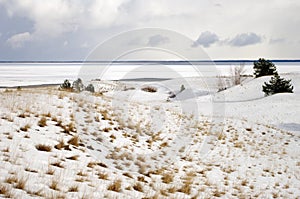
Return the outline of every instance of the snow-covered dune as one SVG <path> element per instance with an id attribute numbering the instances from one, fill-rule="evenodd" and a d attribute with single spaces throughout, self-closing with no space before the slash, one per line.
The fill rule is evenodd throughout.
<path id="1" fill-rule="evenodd" d="M 246 81 L 240 86 L 234 86 L 218 93 L 218 78 L 198 78 L 176 79 L 158 82 L 139 82 L 93 81 L 97 93 L 59 91 L 57 87 L 6 89 L 0 90 L 0 197 L 15 198 L 298 198 L 300 194 L 299 126 L 300 95 L 299 91 L 300 79 L 297 73 L 284 76 L 291 79 L 296 93 L 286 93 L 265 97 L 261 90 L 261 85 L 271 77 L 263 77 Z M 175 98 L 170 98 L 170 94 L 176 94 Z"/>

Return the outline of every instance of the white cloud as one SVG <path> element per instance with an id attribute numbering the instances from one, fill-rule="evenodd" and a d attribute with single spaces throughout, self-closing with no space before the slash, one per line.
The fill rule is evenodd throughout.
<path id="1" fill-rule="evenodd" d="M 22 33 L 16 34 L 11 37 L 7 40 L 7 43 L 13 48 L 19 48 L 23 47 L 23 46 L 25 42 L 30 40 L 31 38 L 31 34 L 29 32 L 26 32 Z"/>
<path id="2" fill-rule="evenodd" d="M 194 46 L 208 47 L 204 50 L 209 52 L 211 57 L 225 58 L 225 56 L 238 57 L 248 55 L 267 54 L 278 58 L 282 55 L 281 47 L 289 42 L 294 43 L 298 42 L 300 31 L 299 25 L 300 21 L 298 12 L 300 5 L 300 0 L 277 0 L 270 2 L 261 0 L 245 1 L 227 0 L 225 4 L 220 0 L 209 1 L 205 0 L 153 0 L 149 1 L 131 0 L 88 0 L 84 1 L 60 0 L 43 1 L 39 0 L 0 0 L 0 6 L 1 12 L 5 11 L 11 25 L 16 19 L 20 27 L 8 26 L 2 26 L 2 39 L 7 33 L 30 32 L 31 43 L 38 48 L 49 46 L 61 45 L 67 37 L 70 44 L 66 46 L 70 51 L 64 51 L 77 56 L 76 49 L 71 51 L 71 48 L 88 49 L 84 43 L 88 44 L 90 48 L 116 34 L 122 32 L 134 29 L 147 27 L 164 28 L 175 31 L 195 39 L 199 36 Z M 285 53 L 299 52 L 299 45 L 288 45 L 286 49 L 291 48 Z M 53 53 L 53 57 L 60 53 L 53 47 L 47 51 Z M 276 41 L 269 38 L 282 38 L 284 42 Z M 241 48 L 235 47 L 244 47 L 245 55 L 240 53 Z M 217 33 L 209 32 L 203 33 L 203 31 L 212 29 Z M 20 42 L 14 46 L 22 46 L 25 42 Z M 32 51 L 33 56 L 39 54 Z M 245 14 L 250 10 L 252 14 Z M 148 39 L 141 42 L 147 43 Z M 28 23 L 22 23 L 23 19 Z M 31 49 L 25 49 L 29 51 L 33 49 L 31 45 Z M 252 45 L 258 43 L 262 45 Z M 242 32 L 245 34 L 237 35 Z"/>
<path id="3" fill-rule="evenodd" d="M 273 39 L 273 38 L 269 40 L 269 43 L 272 44 L 276 44 L 286 42 L 286 39 L 282 38 L 277 38 Z"/>
<path id="4" fill-rule="evenodd" d="M 34 34 L 43 37 L 49 36 L 51 37 L 55 37 L 68 32 L 76 32 L 79 28 L 84 29 L 96 29 L 111 26 L 119 15 L 119 7 L 123 1 L 121 0 L 113 0 L 109 1 L 97 0 L 83 1 L 61 0 L 42 1 L 30 0 L 4 0 L 2 3 L 6 8 L 8 14 L 12 17 L 14 16 L 27 18 L 34 23 Z"/>
<path id="5" fill-rule="evenodd" d="M 195 47 L 199 45 L 201 45 L 205 47 L 211 47 L 209 46 L 219 41 L 219 37 L 216 34 L 209 31 L 204 31 L 206 32 L 202 32 L 197 40 L 194 42 L 193 47 Z"/>
<path id="6" fill-rule="evenodd" d="M 262 41 L 262 37 L 254 33 L 242 33 L 237 35 L 228 42 L 229 45 L 239 47 L 250 45 L 255 45 L 253 44 L 261 43 Z"/>
<path id="7" fill-rule="evenodd" d="M 154 35 L 150 37 L 149 36 L 148 45 L 152 46 L 156 46 L 164 44 L 171 42 L 170 41 L 168 37 L 164 36 L 157 34 L 159 35 Z"/>
<path id="8" fill-rule="evenodd" d="M 64 41 L 63 46 L 67 46 L 68 45 L 68 41 Z"/>

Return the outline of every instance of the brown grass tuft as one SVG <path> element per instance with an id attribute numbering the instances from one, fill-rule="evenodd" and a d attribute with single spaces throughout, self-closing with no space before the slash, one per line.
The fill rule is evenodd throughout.
<path id="1" fill-rule="evenodd" d="M 174 176 L 174 175 L 170 173 L 166 173 L 164 174 L 163 174 L 162 178 L 161 178 L 163 183 L 169 184 L 169 183 L 173 182 Z"/>
<path id="2" fill-rule="evenodd" d="M 79 145 L 79 138 L 76 134 L 76 136 L 73 136 L 68 142 L 68 144 L 70 144 L 78 147 Z"/>
<path id="3" fill-rule="evenodd" d="M 141 88 L 142 91 L 154 93 L 155 92 L 157 92 L 157 88 L 151 86 L 148 86 Z"/>
<path id="4" fill-rule="evenodd" d="M 11 184 L 18 182 L 18 178 L 15 176 L 11 176 L 5 179 L 5 181 L 6 183 Z"/>
<path id="5" fill-rule="evenodd" d="M 97 174 L 99 179 L 106 180 L 108 179 L 108 174 L 104 173 L 99 173 Z"/>
<path id="6" fill-rule="evenodd" d="M 64 168 L 64 167 L 58 159 L 57 161 L 50 164 L 53 166 L 55 166 L 60 168 Z"/>
<path id="7" fill-rule="evenodd" d="M 71 156 L 66 158 L 66 159 L 73 160 L 78 160 L 79 155 L 75 155 Z"/>
<path id="8" fill-rule="evenodd" d="M 38 126 L 43 127 L 47 126 L 47 121 L 46 117 L 42 117 L 38 122 Z"/>
<path id="9" fill-rule="evenodd" d="M 42 144 L 38 144 L 37 146 L 36 144 L 36 149 L 40 151 L 44 151 L 49 152 L 52 150 L 52 147 L 47 145 Z"/>
<path id="10" fill-rule="evenodd" d="M 67 190 L 70 192 L 78 192 L 79 188 L 78 189 L 78 185 L 74 185 L 72 186 Z"/>
<path id="11" fill-rule="evenodd" d="M 133 187 L 134 190 L 141 192 L 143 192 L 143 187 L 141 183 L 137 182 Z"/>
<path id="12" fill-rule="evenodd" d="M 107 190 L 118 192 L 122 191 L 121 190 L 122 181 L 119 179 L 117 180 L 116 180 L 111 184 L 107 187 Z"/>
<path id="13" fill-rule="evenodd" d="M 9 191 L 8 187 L 3 185 L 0 185 L 0 194 L 6 195 Z"/>
<path id="14" fill-rule="evenodd" d="M 58 192 L 59 188 L 58 185 L 59 181 L 55 179 L 54 178 L 51 182 L 50 186 L 49 187 L 50 189 L 57 190 Z"/>
<path id="15" fill-rule="evenodd" d="M 53 175 L 55 171 L 54 169 L 49 166 L 48 165 L 48 169 L 46 173 L 46 174 L 51 175 Z"/>
<path id="16" fill-rule="evenodd" d="M 15 188 L 19 189 L 24 190 L 26 184 L 28 179 L 23 177 L 22 176 L 19 180 L 18 178 L 16 185 L 15 183 Z"/>
<path id="17" fill-rule="evenodd" d="M 76 174 L 79 176 L 87 176 L 87 174 L 82 171 L 80 171 Z"/>
<path id="18" fill-rule="evenodd" d="M 31 126 L 28 124 L 27 124 L 19 129 L 22 131 L 27 132 L 29 130 Z"/>
<path id="19" fill-rule="evenodd" d="M 59 141 L 59 143 L 54 146 L 56 149 L 61 150 L 63 147 L 64 149 L 65 144 L 63 139 L 62 137 Z"/>

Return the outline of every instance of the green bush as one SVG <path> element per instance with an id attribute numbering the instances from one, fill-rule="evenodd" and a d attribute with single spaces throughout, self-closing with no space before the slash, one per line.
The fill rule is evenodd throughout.
<path id="1" fill-rule="evenodd" d="M 263 86 L 263 92 L 264 92 L 266 96 L 271 95 L 278 93 L 293 93 L 293 87 L 290 82 L 292 81 L 290 80 L 286 80 L 283 78 L 282 78 L 277 74 L 275 74 L 268 83 L 265 82 Z"/>
<path id="2" fill-rule="evenodd" d="M 79 78 L 73 82 L 72 86 L 73 90 L 77 92 L 81 92 L 81 91 L 85 90 L 84 84 L 83 83 L 81 79 Z"/>
<path id="3" fill-rule="evenodd" d="M 64 83 L 60 85 L 60 88 L 64 90 L 72 89 L 71 88 L 71 82 L 70 84 L 69 80 L 66 79 L 65 81 L 64 79 Z"/>
<path id="4" fill-rule="evenodd" d="M 276 66 L 270 61 L 263 58 L 259 58 L 259 60 L 254 62 L 254 68 L 253 66 L 254 72 L 254 74 L 255 78 L 263 76 L 272 75 L 278 74 L 276 70 Z"/>
<path id="5" fill-rule="evenodd" d="M 93 85 L 91 84 L 90 84 L 86 87 L 86 91 L 88 91 L 94 93 L 95 91 L 95 89 Z"/>

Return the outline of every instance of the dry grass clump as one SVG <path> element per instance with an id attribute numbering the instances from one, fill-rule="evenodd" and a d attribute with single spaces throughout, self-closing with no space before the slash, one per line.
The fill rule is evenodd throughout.
<path id="1" fill-rule="evenodd" d="M 86 165 L 88 166 L 86 167 L 93 168 L 99 164 L 96 162 L 90 162 Z"/>
<path id="2" fill-rule="evenodd" d="M 6 153 L 4 152 L 8 153 L 10 151 L 8 147 L 5 148 L 1 151 L 3 152 Z"/>
<path id="3" fill-rule="evenodd" d="M 87 176 L 87 173 L 82 172 L 84 171 L 80 171 L 76 174 L 79 176 Z"/>
<path id="4" fill-rule="evenodd" d="M 15 195 L 14 197 L 12 190 L 11 192 L 11 188 L 3 185 L 0 185 L 0 195 L 4 195 L 5 198 L 15 198 Z"/>
<path id="5" fill-rule="evenodd" d="M 36 149 L 40 151 L 50 152 L 52 149 L 52 147 L 48 145 L 41 144 L 37 144 L 39 145 L 36 145 Z"/>
<path id="6" fill-rule="evenodd" d="M 123 173 L 123 175 L 129 178 L 133 178 L 133 177 L 130 173 L 126 172 L 127 173 Z"/>
<path id="7" fill-rule="evenodd" d="M 57 190 L 58 192 L 59 188 L 59 181 L 57 179 L 53 179 L 51 182 L 51 184 L 49 186 L 50 189 Z"/>
<path id="8" fill-rule="evenodd" d="M 38 122 L 38 126 L 43 127 L 47 126 L 47 121 L 46 117 L 42 117 Z"/>
<path id="9" fill-rule="evenodd" d="M 173 182 L 174 176 L 174 175 L 170 173 L 166 173 L 164 174 L 163 174 L 162 178 L 161 178 L 163 183 L 169 184 L 169 183 Z"/>
<path id="10" fill-rule="evenodd" d="M 191 185 L 193 184 L 193 180 L 194 174 L 191 172 L 187 174 L 184 178 L 184 185 L 176 191 L 184 193 L 188 195 L 191 193 Z"/>
<path id="11" fill-rule="evenodd" d="M 62 128 L 64 133 L 69 134 L 71 134 L 71 132 L 75 132 L 77 131 L 76 128 L 75 124 L 72 122 L 71 122 L 68 124 L 67 125 L 63 124 L 64 123 L 60 120 L 58 120 L 56 124 L 56 126 L 58 126 Z"/>
<path id="12" fill-rule="evenodd" d="M 11 176 L 7 178 L 6 178 L 4 182 L 9 183 L 7 184 L 12 184 L 18 182 L 18 178 L 15 176 Z"/>
<path id="13" fill-rule="evenodd" d="M 66 159 L 71 160 L 78 160 L 79 155 L 75 155 L 71 156 L 66 158 Z"/>
<path id="14" fill-rule="evenodd" d="M 74 145 L 74 146 L 78 147 L 79 145 L 79 137 L 76 135 L 72 137 L 68 142 L 68 144 Z"/>
<path id="15" fill-rule="evenodd" d="M 134 190 L 141 192 L 143 192 L 143 187 L 141 183 L 137 182 L 133 187 Z"/>
<path id="16" fill-rule="evenodd" d="M 212 193 L 213 196 L 216 197 L 221 197 L 226 193 L 224 191 L 214 190 Z"/>
<path id="17" fill-rule="evenodd" d="M 18 117 L 23 118 L 25 118 L 31 116 L 27 113 L 20 113 L 18 116 Z"/>
<path id="18" fill-rule="evenodd" d="M 48 167 L 48 171 L 47 169 L 46 174 L 51 175 L 53 175 L 55 171 L 54 169 L 49 166 Z"/>
<path id="19" fill-rule="evenodd" d="M 53 147 L 57 149 L 60 150 L 65 147 L 65 144 L 63 139 L 60 139 L 58 144 L 57 144 Z"/>
<path id="20" fill-rule="evenodd" d="M 78 189 L 78 185 L 74 185 L 72 186 L 67 190 L 70 192 L 78 192 L 79 188 Z"/>
<path id="21" fill-rule="evenodd" d="M 143 91 L 152 93 L 157 92 L 157 88 L 151 86 L 147 86 L 140 89 Z"/>
<path id="22" fill-rule="evenodd" d="M 28 124 L 27 124 L 19 129 L 22 131 L 27 132 L 28 130 L 28 128 L 29 130 L 31 126 Z"/>
<path id="23" fill-rule="evenodd" d="M 118 192 L 122 191 L 121 190 L 122 181 L 119 179 L 117 180 L 116 180 L 111 184 L 107 187 L 107 190 Z"/>
<path id="24" fill-rule="evenodd" d="M 28 166 L 27 168 L 26 166 L 25 171 L 34 173 L 38 173 L 38 171 L 30 168 Z"/>
<path id="25" fill-rule="evenodd" d="M 108 174 L 106 173 L 101 173 L 101 172 L 97 174 L 99 179 L 106 180 L 108 179 Z"/>
<path id="26" fill-rule="evenodd" d="M 8 187 L 3 185 L 0 185 L 0 194 L 6 195 L 9 191 Z"/>
<path id="27" fill-rule="evenodd" d="M 243 142 L 239 141 L 241 142 L 236 142 L 234 143 L 234 147 L 239 148 L 243 148 L 244 145 Z"/>
<path id="28" fill-rule="evenodd" d="M 14 187 L 18 189 L 24 190 L 26 184 L 28 179 L 23 177 L 22 177 L 18 179 L 17 177 L 17 181 Z"/>
<path id="29" fill-rule="evenodd" d="M 58 159 L 57 161 L 50 164 L 53 166 L 55 166 L 60 168 L 64 168 L 64 167 Z"/>

